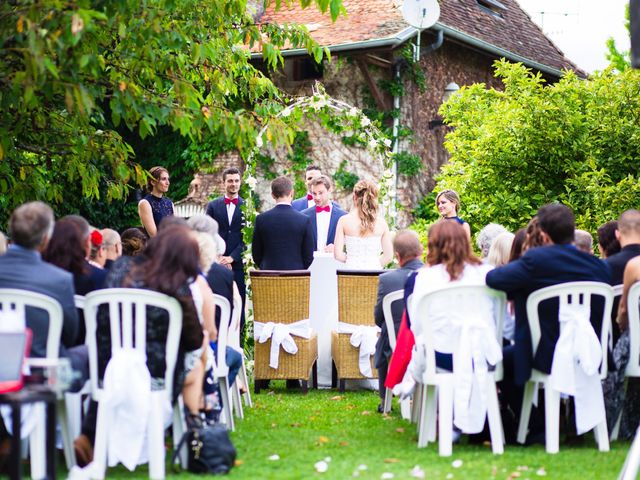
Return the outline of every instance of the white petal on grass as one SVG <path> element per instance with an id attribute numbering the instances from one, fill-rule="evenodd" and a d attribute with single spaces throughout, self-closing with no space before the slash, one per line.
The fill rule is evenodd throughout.
<path id="1" fill-rule="evenodd" d="M 459 459 L 457 459 L 452 462 L 452 467 L 455 468 L 459 468 L 463 465 L 463 461 Z"/>
<path id="2" fill-rule="evenodd" d="M 275 461 L 280 460 L 280 456 L 278 454 L 274 454 L 267 458 L 270 459 L 268 460 Z"/>
<path id="3" fill-rule="evenodd" d="M 416 465 L 410 472 L 411 477 L 416 478 L 423 479 L 425 478 L 425 474 L 424 470 L 421 469 L 420 466 Z"/>
<path id="4" fill-rule="evenodd" d="M 328 463 L 329 462 L 331 462 L 332 458 L 330 457 L 326 457 L 325 456 L 324 461 Z"/>
<path id="5" fill-rule="evenodd" d="M 389 480 L 394 478 L 394 474 L 390 472 L 385 472 L 380 476 L 381 480 Z"/>
<path id="6" fill-rule="evenodd" d="M 367 465 L 363 464 L 360 464 L 357 468 L 358 470 L 363 471 L 367 470 L 368 469 Z"/>
<path id="7" fill-rule="evenodd" d="M 314 465 L 315 470 L 320 473 L 325 473 L 328 469 L 328 464 L 325 460 L 317 462 Z"/>
<path id="8" fill-rule="evenodd" d="M 545 469 L 544 468 L 540 468 L 536 471 L 536 475 L 541 476 L 546 476 L 547 473 Z"/>
<path id="9" fill-rule="evenodd" d="M 448 473 L 445 478 L 447 479 L 451 479 L 455 477 L 454 476 L 452 473 Z"/>

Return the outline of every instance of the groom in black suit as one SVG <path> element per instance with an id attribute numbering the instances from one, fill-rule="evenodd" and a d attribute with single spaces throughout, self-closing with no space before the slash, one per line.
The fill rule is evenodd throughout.
<path id="1" fill-rule="evenodd" d="M 259 268 L 265 270 L 298 270 L 307 269 L 313 261 L 313 252 L 315 248 L 310 218 L 292 208 L 293 188 L 291 180 L 286 177 L 279 177 L 271 182 L 272 196 L 276 202 L 276 206 L 270 210 L 259 215 L 256 218 L 252 244 L 252 252 L 254 261 Z"/>
<path id="2" fill-rule="evenodd" d="M 315 204 L 314 206 L 301 212 L 310 218 L 314 237 L 314 243 L 316 251 L 333 252 L 333 247 L 337 225 L 339 218 L 347 213 L 339 207 L 337 203 L 331 201 L 331 182 L 327 176 L 321 175 L 311 180 L 310 187 Z"/>
<path id="3" fill-rule="evenodd" d="M 242 258 L 242 254 L 245 249 L 242 230 L 244 223 L 244 218 L 241 208 L 244 200 L 238 196 L 241 183 L 241 175 L 239 169 L 233 167 L 225 169 L 222 175 L 225 194 L 213 200 L 207 205 L 206 214 L 212 217 L 219 225 L 219 234 L 225 242 L 226 248 L 220 260 L 220 264 L 232 270 L 234 279 L 242 298 L 241 332 L 244 325 L 245 286 L 244 269 Z"/>

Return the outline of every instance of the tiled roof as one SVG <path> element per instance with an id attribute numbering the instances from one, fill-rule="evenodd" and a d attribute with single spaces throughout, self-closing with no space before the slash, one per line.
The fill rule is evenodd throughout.
<path id="1" fill-rule="evenodd" d="M 440 0 L 441 16 L 434 28 L 442 27 L 445 32 L 445 38 L 453 36 L 463 43 L 468 36 L 478 40 L 476 48 L 492 46 L 539 64 L 545 65 L 556 70 L 569 69 L 578 70 L 544 34 L 540 29 L 520 7 L 516 0 L 500 0 L 506 8 L 502 13 L 502 17 L 495 16 L 480 7 L 476 0 Z M 334 24 L 328 14 L 323 14 L 313 6 L 303 10 L 295 0 L 291 7 L 284 7 L 276 12 L 272 4 L 260 18 L 260 23 L 291 23 L 306 24 L 312 37 L 322 46 L 334 46 L 354 43 L 396 38 L 404 41 L 412 30 L 410 26 L 404 22 L 400 9 L 401 2 L 392 0 L 342 0 L 347 12 L 347 17 L 339 17 Z"/>

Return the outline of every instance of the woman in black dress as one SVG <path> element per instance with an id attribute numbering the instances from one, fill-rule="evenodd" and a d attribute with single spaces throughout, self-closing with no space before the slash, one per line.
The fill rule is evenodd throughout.
<path id="1" fill-rule="evenodd" d="M 147 187 L 148 194 L 138 203 L 138 211 L 141 222 L 149 237 L 153 237 L 157 234 L 158 228 L 163 218 L 174 215 L 174 209 L 172 201 L 164 196 L 168 190 L 170 183 L 168 171 L 164 167 L 156 166 L 149 170 L 150 176 L 148 180 Z"/>

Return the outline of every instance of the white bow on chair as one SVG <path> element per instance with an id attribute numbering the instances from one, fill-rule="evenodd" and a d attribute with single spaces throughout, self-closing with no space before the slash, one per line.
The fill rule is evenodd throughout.
<path id="1" fill-rule="evenodd" d="M 269 365 L 272 368 L 277 369 L 279 364 L 280 345 L 288 354 L 297 354 L 298 348 L 292 336 L 293 335 L 307 339 L 311 337 L 311 331 L 309 318 L 292 323 L 288 324 L 270 322 L 264 323 L 258 322 L 254 322 L 254 329 L 255 337 L 259 343 L 264 343 L 271 338 L 270 358 Z"/>
<path id="2" fill-rule="evenodd" d="M 604 402 L 598 369 L 602 361 L 602 352 L 600 343 L 590 322 L 590 306 L 586 304 L 581 305 L 562 302 L 559 311 L 560 333 L 555 349 L 550 376 L 550 384 L 553 389 L 575 397 L 576 423 L 577 433 L 581 434 L 593 428 L 604 420 Z"/>
<path id="3" fill-rule="evenodd" d="M 488 374 L 488 365 L 496 365 L 502 358 L 502 350 L 496 339 L 495 329 L 491 322 L 476 314 L 471 313 L 464 316 L 453 316 L 452 325 L 457 332 L 458 341 L 453 357 L 454 395 L 454 424 L 465 433 L 477 433 L 481 431 L 485 422 L 487 406 L 486 378 Z"/>
<path id="4" fill-rule="evenodd" d="M 340 333 L 350 334 L 350 344 L 359 349 L 359 369 L 361 374 L 366 377 L 372 377 L 371 361 L 370 358 L 375 352 L 375 347 L 377 342 L 378 334 L 382 330 L 377 326 L 358 325 L 341 322 L 338 322 L 337 332 Z"/>

